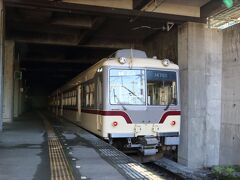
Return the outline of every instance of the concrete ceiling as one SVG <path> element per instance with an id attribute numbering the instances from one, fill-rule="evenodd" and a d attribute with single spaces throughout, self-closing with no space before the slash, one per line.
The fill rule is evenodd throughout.
<path id="1" fill-rule="evenodd" d="M 181 4 L 182 5 L 193 6 L 200 7 L 208 3 L 210 0 L 166 0 L 167 3 L 169 3 L 177 5 Z"/>
<path id="2" fill-rule="evenodd" d="M 215 0 L 158 0 L 156 1 L 150 0 L 75 0 L 53 1 L 39 0 L 35 1 L 25 0 L 5 0 L 6 10 L 6 38 L 16 40 L 14 41 L 25 43 L 34 43 L 60 45 L 65 45 L 91 47 L 96 47 L 103 46 L 110 49 L 115 43 L 114 48 L 121 48 L 128 47 L 133 44 L 140 44 L 146 39 L 157 31 L 166 30 L 167 22 L 172 22 L 178 24 L 189 21 L 200 22 L 205 22 L 206 13 L 201 17 L 202 8 L 211 12 L 211 5 L 208 9 L 208 4 L 216 4 Z"/>
<path id="3" fill-rule="evenodd" d="M 54 0 L 48 1 L 44 0 L 5 0 L 6 26 L 6 39 L 13 40 L 17 43 L 17 53 L 20 59 L 22 68 L 26 77 L 32 82 L 38 83 L 41 78 L 50 80 L 45 82 L 50 84 L 55 83 L 54 88 L 65 81 L 96 62 L 101 58 L 111 53 L 117 49 L 126 48 L 142 48 L 144 43 L 162 31 L 167 31 L 167 26 L 168 22 L 174 22 L 174 29 L 179 24 L 190 21 L 195 22 L 205 22 L 207 16 L 217 9 L 223 7 L 219 0 L 159 0 L 155 1 L 147 0 Z"/>

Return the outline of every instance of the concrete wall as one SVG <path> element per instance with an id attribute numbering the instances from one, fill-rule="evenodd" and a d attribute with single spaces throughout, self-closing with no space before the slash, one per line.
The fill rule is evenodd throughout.
<path id="1" fill-rule="evenodd" d="M 222 51 L 222 32 L 206 28 L 204 24 L 194 23 L 185 23 L 179 27 L 178 34 L 178 61 L 180 68 L 182 111 L 181 138 L 179 149 L 179 162 L 193 168 L 197 168 L 219 164 L 220 127 L 221 119 L 221 95 Z"/>
<path id="2" fill-rule="evenodd" d="M 220 164 L 240 164 L 240 157 L 239 153 L 240 149 L 240 23 L 223 31 L 223 64 L 222 87 L 222 114 L 221 129 L 220 160 Z"/>
<path id="3" fill-rule="evenodd" d="M 164 3 L 158 3 L 162 5 L 159 5 L 156 9 L 156 4 L 154 3 L 152 3 L 149 7 L 145 9 L 145 11 L 154 12 L 152 11 L 159 13 L 173 14 L 177 15 L 190 16 L 200 17 L 200 10 L 199 6 L 195 6 L 188 4 L 180 3 L 176 4 L 176 2 L 166 1 L 161 1 Z M 180 0 L 179 2 L 181 2 Z"/>
<path id="4" fill-rule="evenodd" d="M 167 58 L 176 63 L 177 63 L 178 51 L 178 45 L 177 41 L 178 33 L 177 35 L 178 30 L 176 24 L 169 32 L 165 31 L 160 31 L 156 34 L 149 38 L 145 40 L 144 44 L 144 48 L 143 48 L 147 53 L 149 57 L 156 56 L 160 59 L 162 59 Z"/>
<path id="5" fill-rule="evenodd" d="M 106 7 L 119 8 L 128 9 L 132 9 L 133 4 L 132 1 L 133 0 L 116 0 L 118 1 L 114 0 L 63 0 L 63 2 L 71 3 L 82 4 L 88 5 L 101 6 Z"/>
<path id="6" fill-rule="evenodd" d="M 4 48 L 3 42 L 3 38 L 4 40 L 3 35 L 4 29 L 3 25 L 4 25 L 3 21 L 4 17 L 3 19 L 3 13 L 2 13 L 4 8 L 3 4 L 3 0 L 0 0 L 0 13 L 1 11 L 0 16 L 0 131 L 2 131 L 3 117 L 2 119 L 3 115 L 3 103 L 2 105 L 3 101 L 3 68 L 4 64 L 3 51 L 3 46 Z"/>

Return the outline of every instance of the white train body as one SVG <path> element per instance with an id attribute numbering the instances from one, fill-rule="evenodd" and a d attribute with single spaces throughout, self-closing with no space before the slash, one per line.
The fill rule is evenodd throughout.
<path id="1" fill-rule="evenodd" d="M 56 115 L 78 123 L 79 125 L 97 135 L 114 142 L 120 139 L 126 139 L 126 147 L 138 149 L 146 155 L 153 155 L 157 153 L 161 147 L 165 146 L 175 147 L 179 144 L 180 126 L 180 120 L 179 77 L 179 67 L 167 60 L 160 60 L 147 58 L 144 52 L 136 50 L 119 50 L 110 58 L 103 59 L 54 92 L 50 98 L 50 106 L 52 110 Z"/>

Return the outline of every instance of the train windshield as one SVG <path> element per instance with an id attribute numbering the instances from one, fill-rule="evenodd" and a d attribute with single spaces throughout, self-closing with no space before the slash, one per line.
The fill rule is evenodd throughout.
<path id="1" fill-rule="evenodd" d="M 172 104 L 177 104 L 177 94 L 176 89 L 177 91 L 176 84 L 176 72 L 170 71 L 149 70 L 147 70 L 147 71 L 147 104 L 150 105 L 164 105 L 168 106 Z"/>
<path id="2" fill-rule="evenodd" d="M 130 105 L 144 105 L 146 104 L 145 95 L 145 70 L 135 69 L 128 70 L 122 69 L 111 69 L 110 72 L 110 102 L 111 104 Z"/>

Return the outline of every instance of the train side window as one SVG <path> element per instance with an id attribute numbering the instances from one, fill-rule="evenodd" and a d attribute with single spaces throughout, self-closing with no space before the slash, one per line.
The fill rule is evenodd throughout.
<path id="1" fill-rule="evenodd" d="M 63 106 L 65 106 L 65 94 L 63 94 Z"/>
<path id="2" fill-rule="evenodd" d="M 75 105 L 74 100 L 74 91 L 72 91 L 71 104 L 73 107 Z"/>
<path id="3" fill-rule="evenodd" d="M 68 104 L 68 94 L 66 92 L 66 107 Z"/>
<path id="4" fill-rule="evenodd" d="M 66 93 L 66 107 L 68 104 L 68 97 Z"/>
<path id="5" fill-rule="evenodd" d="M 68 102 L 69 100 L 68 105 L 71 106 L 71 92 L 69 92 L 68 95 Z"/>
<path id="6" fill-rule="evenodd" d="M 85 86 L 83 83 L 82 85 L 81 98 L 80 96 L 81 100 L 81 108 L 83 108 L 85 104 Z"/>
<path id="7" fill-rule="evenodd" d="M 67 93 L 65 93 L 65 106 L 67 106 Z"/>
<path id="8" fill-rule="evenodd" d="M 90 104 L 89 100 L 90 92 L 89 85 L 86 85 L 86 106 L 87 108 Z"/>
<path id="9" fill-rule="evenodd" d="M 75 89 L 72 93 L 72 106 L 76 106 L 76 92 Z"/>
<path id="10" fill-rule="evenodd" d="M 72 106 L 72 92 L 69 92 L 70 96 L 69 94 L 69 105 Z"/>
<path id="11" fill-rule="evenodd" d="M 75 95 L 74 100 L 74 106 L 78 105 L 77 104 L 76 101 L 77 103 L 76 97 Z"/>
<path id="12" fill-rule="evenodd" d="M 65 93 L 65 106 L 67 106 L 67 93 Z"/>
<path id="13" fill-rule="evenodd" d="M 65 97 L 64 98 L 65 102 L 65 106 L 67 106 L 67 93 L 65 93 Z"/>
<path id="14" fill-rule="evenodd" d="M 75 90 L 75 106 L 77 106 L 77 90 Z"/>
<path id="15" fill-rule="evenodd" d="M 94 105 L 94 98 L 95 84 L 93 83 L 89 85 L 90 89 L 89 96 L 89 103 L 90 107 L 93 107 Z"/>

